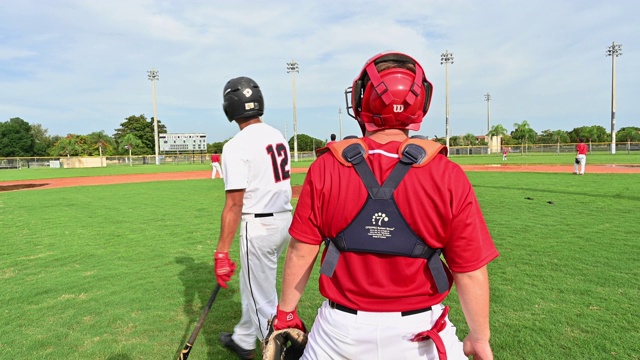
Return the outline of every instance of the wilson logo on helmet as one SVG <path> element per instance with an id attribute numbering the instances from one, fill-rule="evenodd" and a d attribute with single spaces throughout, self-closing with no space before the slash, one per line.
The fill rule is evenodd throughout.
<path id="1" fill-rule="evenodd" d="M 428 111 L 432 95 L 433 86 L 426 77 L 423 68 L 415 59 L 403 53 L 395 52 L 386 52 L 374 56 L 367 61 L 352 85 L 345 92 L 345 97 L 347 108 L 347 114 L 357 120 L 363 132 L 385 129 L 401 129 L 418 131 L 425 115 Z"/>

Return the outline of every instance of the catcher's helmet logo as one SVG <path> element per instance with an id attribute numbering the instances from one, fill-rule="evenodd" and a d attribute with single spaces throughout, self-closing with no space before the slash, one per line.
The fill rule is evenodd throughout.
<path id="1" fill-rule="evenodd" d="M 375 224 L 377 223 L 378 227 L 382 225 L 382 221 L 388 221 L 389 219 L 386 215 L 386 214 L 378 212 L 379 213 L 374 214 L 374 215 L 372 218 L 372 223 Z"/>
<path id="2" fill-rule="evenodd" d="M 252 94 L 252 90 L 248 88 L 246 88 L 243 92 L 243 93 L 246 97 L 250 97 Z"/>
<path id="3" fill-rule="evenodd" d="M 393 107 L 393 111 L 396 113 L 402 113 L 404 110 L 404 105 L 400 104 L 394 104 Z"/>

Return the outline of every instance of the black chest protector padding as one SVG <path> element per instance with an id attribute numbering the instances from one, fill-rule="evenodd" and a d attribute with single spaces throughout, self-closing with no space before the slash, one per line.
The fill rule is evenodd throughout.
<path id="1" fill-rule="evenodd" d="M 364 156 L 364 150 L 360 144 L 352 144 L 343 150 L 343 157 L 353 165 L 368 191 L 369 195 L 364 205 L 352 222 L 333 239 L 325 239 L 328 249 L 321 267 L 321 273 L 328 276 L 332 276 L 338 261 L 340 253 L 345 251 L 384 254 L 426 259 L 430 270 L 440 293 L 446 292 L 449 288 L 449 282 L 440 257 L 441 250 L 431 248 L 419 237 L 415 233 L 406 222 L 399 210 L 393 196 L 395 190 L 413 164 L 420 162 L 426 156 L 426 151 L 420 146 L 413 144 L 407 145 L 400 160 L 381 187 L 373 172 L 366 162 Z"/>

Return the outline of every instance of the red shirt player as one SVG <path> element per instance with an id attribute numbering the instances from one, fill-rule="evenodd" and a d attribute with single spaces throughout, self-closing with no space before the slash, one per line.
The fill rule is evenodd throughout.
<path id="1" fill-rule="evenodd" d="M 286 257 L 281 297 L 274 325 L 275 330 L 292 327 L 305 329 L 297 313 L 297 305 L 307 283 L 321 245 L 326 239 L 319 285 L 321 294 L 327 298 L 318 311 L 302 359 L 374 358 L 435 359 L 439 358 L 460 359 L 473 355 L 478 360 L 493 358 L 489 342 L 489 286 L 486 265 L 498 255 L 471 185 L 462 169 L 445 156 L 447 149 L 431 141 L 407 138 L 409 130 L 417 131 L 429 105 L 433 88 L 419 63 L 406 54 L 392 52 L 376 55 L 367 62 L 351 88 L 351 104 L 347 103 L 363 132 L 364 138 L 340 141 L 329 146 L 330 152 L 322 155 L 313 163 L 308 171 L 289 232 L 292 237 Z M 442 305 L 454 281 L 470 332 L 462 343 L 448 318 L 448 307 Z M 439 258 L 440 250 L 444 255 L 446 267 Z M 400 250 L 408 244 L 410 250 Z M 342 158 L 357 159 L 348 162 Z"/>
<path id="2" fill-rule="evenodd" d="M 222 171 L 220 163 L 220 155 L 216 153 L 213 153 L 211 157 L 212 167 L 212 173 L 211 178 L 214 179 L 216 178 L 216 173 L 220 173 L 220 178 L 222 178 Z"/>
<path id="3" fill-rule="evenodd" d="M 582 138 L 578 138 L 578 142 L 579 142 L 576 146 L 576 157 L 574 163 L 574 174 L 584 175 L 585 171 L 586 163 L 586 155 L 588 151 L 588 147 L 584 142 Z"/>

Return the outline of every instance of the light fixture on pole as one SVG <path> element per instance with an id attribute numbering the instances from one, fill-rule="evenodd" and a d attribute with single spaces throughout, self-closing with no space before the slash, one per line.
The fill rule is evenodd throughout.
<path id="1" fill-rule="evenodd" d="M 448 70 L 448 65 L 454 63 L 453 53 L 449 53 L 447 49 L 445 52 L 441 54 L 441 64 L 445 64 L 446 74 L 445 85 L 446 83 L 446 134 L 445 132 L 446 138 L 446 147 L 449 148 L 450 135 L 449 124 L 449 93 Z"/>
<path id="2" fill-rule="evenodd" d="M 293 121 L 294 143 L 294 161 L 297 162 L 298 160 L 297 131 L 296 107 L 296 102 L 295 79 L 295 74 L 299 72 L 299 64 L 292 59 L 293 62 L 287 63 L 287 72 L 292 74 L 293 103 Z"/>
<path id="3" fill-rule="evenodd" d="M 487 133 L 491 130 L 490 127 L 490 103 L 491 97 L 489 93 L 486 93 L 484 96 L 486 102 L 487 100 Z"/>
<path id="4" fill-rule="evenodd" d="M 606 56 L 612 56 L 612 85 L 611 108 L 611 154 L 615 154 L 616 150 L 616 144 L 615 121 L 615 116 L 616 82 L 615 58 L 622 55 L 621 48 L 622 44 L 616 44 L 614 41 L 611 46 L 607 47 L 607 52 Z"/>
<path id="5" fill-rule="evenodd" d="M 342 122 L 341 117 L 342 111 L 340 107 L 339 107 L 338 111 L 339 117 L 339 139 L 337 140 L 342 140 Z"/>
<path id="6" fill-rule="evenodd" d="M 484 96 L 486 102 L 487 100 L 487 138 L 489 139 L 489 143 L 488 152 L 490 155 L 491 151 L 491 138 L 489 135 L 490 130 L 491 132 L 490 125 L 490 103 L 491 97 L 489 93 L 487 92 Z"/>
<path id="7" fill-rule="evenodd" d="M 155 155 L 155 159 L 156 165 L 160 165 L 159 155 L 158 132 L 158 123 L 156 103 L 156 87 L 155 83 L 158 79 L 159 82 L 159 73 L 153 67 L 152 70 L 148 71 L 148 80 L 152 81 L 153 91 L 153 101 L 154 123 L 154 135 Z"/>

